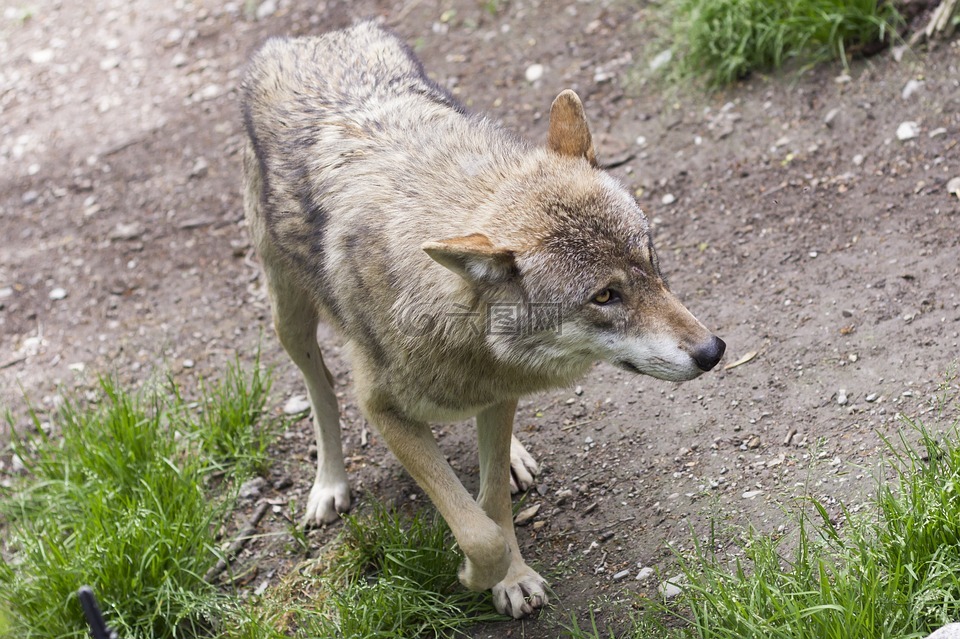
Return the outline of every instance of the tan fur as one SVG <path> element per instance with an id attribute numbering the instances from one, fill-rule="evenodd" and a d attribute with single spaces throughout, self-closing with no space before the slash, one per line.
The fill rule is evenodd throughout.
<path id="1" fill-rule="evenodd" d="M 357 395 L 363 412 L 449 524 L 466 558 L 459 577 L 469 589 L 493 588 L 496 608 L 518 618 L 547 602 L 544 580 L 522 560 L 511 521 L 510 482 L 528 488 L 538 468 L 511 432 L 517 399 L 527 393 L 569 384 L 601 359 L 635 372 L 679 381 L 693 378 L 719 362 L 724 348 L 669 291 L 659 272 L 644 216 L 626 190 L 598 169 L 583 106 L 573 91 L 562 92 L 553 105 L 547 148 L 532 147 L 481 116 L 466 114 L 448 93 L 427 79 L 418 61 L 400 41 L 370 22 L 319 37 L 268 41 L 250 62 L 243 93 L 244 118 L 249 138 L 244 157 L 246 217 L 263 265 L 279 340 L 303 373 L 311 401 L 318 444 L 318 469 L 304 520 L 328 524 L 351 505 L 340 443 L 339 412 L 331 378 L 316 342 L 317 321 L 326 320 L 343 335 L 353 368 Z M 436 445 L 428 422 L 458 420 L 477 416 L 481 488 L 476 500 L 468 494 Z"/>

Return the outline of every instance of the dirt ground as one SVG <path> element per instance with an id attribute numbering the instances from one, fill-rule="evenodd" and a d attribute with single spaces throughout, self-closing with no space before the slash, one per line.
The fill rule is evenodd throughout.
<path id="1" fill-rule="evenodd" d="M 380 16 L 415 47 L 429 72 L 473 110 L 483 111 L 531 139 L 544 139 L 549 102 L 562 88 L 573 87 L 584 100 L 602 162 L 636 194 L 652 223 L 664 271 L 681 300 L 729 345 L 720 369 L 683 385 L 639 378 L 601 364 L 579 385 L 522 401 L 516 428 L 544 469 L 524 505 L 542 504 L 532 523 L 518 531 L 528 560 L 549 578 L 559 601 L 540 620 L 475 629 L 476 636 L 557 637 L 557 624 L 600 600 L 600 624 L 617 626 L 623 612 L 608 602 L 655 588 L 658 579 L 635 580 L 640 566 L 670 571 L 668 542 L 689 548 L 691 529 L 704 535 L 709 517 L 773 532 L 784 522 L 779 505 L 800 494 L 857 505 L 870 493 L 883 436 L 897 433 L 899 414 L 935 421 L 938 394 L 960 355 L 960 199 L 946 185 L 960 174 L 960 47 L 956 41 L 897 60 L 888 52 L 855 64 L 848 74 L 830 65 L 780 79 L 757 76 L 720 94 L 674 92 L 645 79 L 656 48 L 654 3 L 620 0 L 477 0 L 193 2 L 27 0 L 4 4 L 0 36 L 0 401 L 25 425 L 24 392 L 44 411 L 54 406 L 63 388 L 88 391 L 100 373 L 113 371 L 134 385 L 165 369 L 189 388 L 201 377 L 216 378 L 236 352 L 248 363 L 261 344 L 263 362 L 276 366 L 273 410 L 304 390 L 270 330 L 264 290 L 242 221 L 237 90 L 244 58 L 268 35 L 316 33 L 347 25 L 357 17 Z M 309 422 L 301 418 L 278 442 L 265 497 L 277 505 L 260 529 L 280 536 L 251 547 L 243 561 L 258 568 L 247 589 L 274 584 L 304 556 L 289 554 L 283 514 L 303 505 L 313 477 Z M 342 397 L 345 449 L 356 496 L 403 502 L 426 500 L 373 433 L 361 444 L 365 424 L 353 400 L 351 376 L 337 337 L 321 328 L 321 341 Z M 473 489 L 477 464 L 469 425 L 438 427 L 442 448 Z M 0 482 L 18 470 L 9 454 L 0 457 Z M 916 122 L 916 137 L 901 141 L 896 134 L 902 122 Z M 316 547 L 332 539 L 336 528 L 309 533 Z"/>

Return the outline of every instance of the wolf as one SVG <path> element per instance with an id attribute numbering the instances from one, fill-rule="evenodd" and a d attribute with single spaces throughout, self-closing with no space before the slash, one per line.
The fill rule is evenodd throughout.
<path id="1" fill-rule="evenodd" d="M 602 360 L 631 373 L 676 381 L 690 380 L 716 366 L 726 344 L 705 328 L 670 291 L 660 269 L 646 218 L 628 191 L 599 167 L 583 105 L 573 90 L 562 91 L 551 106 L 546 145 L 532 145 L 483 116 L 468 113 L 448 91 L 429 79 L 409 46 L 373 22 L 361 22 L 348 29 L 319 36 L 268 40 L 249 61 L 240 99 L 247 137 L 243 160 L 245 217 L 264 271 L 276 335 L 304 378 L 311 404 L 318 451 L 317 474 L 306 506 L 305 523 L 330 524 L 352 504 L 341 446 L 339 411 L 332 375 L 323 361 L 317 338 L 318 321 L 326 321 L 343 336 L 361 411 L 446 520 L 464 556 L 458 579 L 470 590 L 491 590 L 498 611 L 520 619 L 548 602 L 547 583 L 522 559 L 511 519 L 511 477 L 520 489 L 530 484 L 538 466 L 512 434 L 518 399 L 531 393 L 568 385 Z M 429 424 L 475 418 L 479 459 L 479 492 L 475 499 L 464 487 L 438 447 Z"/>

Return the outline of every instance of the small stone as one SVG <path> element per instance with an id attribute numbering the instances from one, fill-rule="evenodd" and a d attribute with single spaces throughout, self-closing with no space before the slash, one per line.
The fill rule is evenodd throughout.
<path id="1" fill-rule="evenodd" d="M 185 359 L 182 363 L 183 368 L 187 369 L 191 369 L 194 368 L 195 364 L 194 360 L 190 359 Z"/>
<path id="2" fill-rule="evenodd" d="M 947 129 L 943 127 L 939 127 L 929 132 L 928 136 L 931 138 L 935 138 L 947 134 Z"/>
<path id="3" fill-rule="evenodd" d="M 555 492 L 555 496 L 557 505 L 561 505 L 569 499 L 571 499 L 574 495 L 573 491 L 569 489 L 561 489 Z"/>
<path id="4" fill-rule="evenodd" d="M 649 65 L 650 70 L 656 71 L 668 64 L 672 59 L 672 50 L 668 49 L 659 53 L 650 60 Z"/>
<path id="5" fill-rule="evenodd" d="M 949 194 L 955 195 L 960 199 L 960 177 L 956 177 L 951 179 L 947 182 L 946 189 Z"/>
<path id="6" fill-rule="evenodd" d="M 275 0 L 265 0 L 256 8 L 256 16 L 257 20 L 263 20 L 273 15 L 277 10 L 277 4 Z"/>
<path id="7" fill-rule="evenodd" d="M 36 190 L 31 190 L 24 193 L 21 198 L 23 204 L 28 205 L 33 203 L 39 199 L 39 194 Z"/>
<path id="8" fill-rule="evenodd" d="M 117 68 L 120 64 L 120 58 L 113 56 L 109 56 L 100 60 L 99 64 L 99 68 L 104 71 L 108 71 Z"/>
<path id="9" fill-rule="evenodd" d="M 260 495 L 267 481 L 262 477 L 258 476 L 247 481 L 242 484 L 239 489 L 239 497 L 245 499 L 254 499 Z"/>
<path id="10" fill-rule="evenodd" d="M 837 84 L 846 84 L 852 82 L 852 77 L 848 74 L 842 74 L 834 78 L 834 82 Z"/>
<path id="11" fill-rule="evenodd" d="M 755 449 L 759 447 L 761 443 L 761 440 L 759 436 L 754 435 L 748 439 L 746 444 L 748 449 Z"/>
<path id="12" fill-rule="evenodd" d="M 177 52 L 172 58 L 171 62 L 175 68 L 179 68 L 184 66 L 188 63 L 189 59 L 185 53 L 181 52 Z"/>
<path id="13" fill-rule="evenodd" d="M 11 297 L 13 294 L 13 287 L 2 287 L 0 290 L 0 299 Z"/>
<path id="14" fill-rule="evenodd" d="M 928 636 L 927 639 L 960 639 L 960 623 L 950 623 L 940 628 Z"/>
<path id="15" fill-rule="evenodd" d="M 525 72 L 525 77 L 528 82 L 533 83 L 541 79 L 544 74 L 544 66 L 541 64 L 533 64 L 528 66 Z"/>
<path id="16" fill-rule="evenodd" d="M 863 163 L 865 158 L 862 154 L 858 154 L 854 156 L 852 160 L 855 166 L 861 166 Z"/>
<path id="17" fill-rule="evenodd" d="M 49 299 L 56 301 L 62 300 L 66 298 L 68 294 L 66 290 L 62 288 L 58 287 L 51 290 L 48 295 Z"/>
<path id="18" fill-rule="evenodd" d="M 570 405 L 574 404 L 576 401 L 576 399 L 571 397 L 566 400 L 565 399 L 565 404 Z"/>
<path id="19" fill-rule="evenodd" d="M 647 141 L 646 137 L 641 135 L 635 139 L 635 144 L 638 146 L 642 147 L 646 145 Z"/>
<path id="20" fill-rule="evenodd" d="M 658 585 L 658 591 L 663 598 L 669 600 L 676 598 L 682 591 L 682 585 L 684 581 L 684 575 L 678 575 L 667 580 Z"/>
<path id="21" fill-rule="evenodd" d="M 631 571 L 627 570 L 621 570 L 613 575 L 613 581 L 617 581 L 621 580 L 625 578 L 629 575 Z"/>
<path id="22" fill-rule="evenodd" d="M 848 404 L 849 400 L 845 389 L 839 389 L 837 396 L 837 405 L 844 406 Z"/>
<path id="23" fill-rule="evenodd" d="M 45 64 L 51 62 L 54 56 L 54 51 L 48 48 L 34 51 L 29 54 L 30 61 L 35 64 Z"/>
<path id="24" fill-rule="evenodd" d="M 879 393 L 870 393 L 864 398 L 866 402 L 871 403 L 878 401 L 879 397 Z"/>
<path id="25" fill-rule="evenodd" d="M 575 389 L 574 392 L 575 395 L 579 396 L 583 395 L 583 390 L 582 386 L 578 385 Z"/>
<path id="26" fill-rule="evenodd" d="M 204 101 L 214 99 L 220 96 L 222 92 L 222 87 L 215 83 L 204 86 L 198 94 L 200 100 Z"/>
<path id="27" fill-rule="evenodd" d="M 924 82 L 912 79 L 907 82 L 902 91 L 901 96 L 902 100 L 907 100 L 911 97 L 918 91 L 924 87 Z"/>
<path id="28" fill-rule="evenodd" d="M 539 511 L 542 505 L 538 503 L 519 512 L 514 519 L 514 524 L 517 526 L 523 526 L 529 523 Z"/>
<path id="29" fill-rule="evenodd" d="M 747 491 L 742 494 L 742 499 L 753 499 L 758 496 L 762 495 L 764 491 L 759 489 L 755 490 Z"/>
<path id="30" fill-rule="evenodd" d="M 647 580 L 655 574 L 655 570 L 651 567 L 641 567 L 636 577 L 636 581 L 643 581 Z"/>
<path id="31" fill-rule="evenodd" d="M 85 364 L 82 362 L 76 362 L 68 365 L 68 369 L 76 373 L 80 374 L 84 372 L 85 368 Z"/>
<path id="32" fill-rule="evenodd" d="M 896 136 L 898 140 L 903 141 L 913 139 L 919 136 L 920 127 L 918 123 L 913 121 L 905 121 L 899 125 L 896 132 Z"/>
<path id="33" fill-rule="evenodd" d="M 189 178 L 201 178 L 207 175 L 209 167 L 207 160 L 203 156 L 198 157 L 190 171 Z"/>
<path id="34" fill-rule="evenodd" d="M 284 415 L 298 415 L 306 412 L 310 410 L 310 404 L 306 397 L 302 395 L 294 395 L 286 402 L 283 408 Z"/>
<path id="35" fill-rule="evenodd" d="M 824 125 L 831 129 L 834 126 L 836 119 L 840 112 L 840 108 L 833 108 L 827 112 L 824 118 Z"/>
<path id="36" fill-rule="evenodd" d="M 676 197 L 671 193 L 666 193 L 661 199 L 662 204 L 666 205 L 670 205 L 676 201 Z"/>
<path id="37" fill-rule="evenodd" d="M 119 222 L 108 235 L 108 239 L 120 241 L 128 241 L 138 239 L 143 235 L 143 226 L 138 222 L 133 222 L 127 223 Z"/>

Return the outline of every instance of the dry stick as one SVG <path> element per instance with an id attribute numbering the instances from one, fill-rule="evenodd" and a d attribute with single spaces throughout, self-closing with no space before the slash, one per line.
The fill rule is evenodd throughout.
<path id="1" fill-rule="evenodd" d="M 257 526 L 269 507 L 268 503 L 264 501 L 260 503 L 243 528 L 238 535 L 225 551 L 223 557 L 203 576 L 206 582 L 211 583 L 222 572 L 226 569 L 229 563 L 244 546 L 247 542 L 254 535 Z"/>
<path id="2" fill-rule="evenodd" d="M 909 42 L 910 46 L 915 46 L 927 39 L 932 39 L 936 37 L 945 39 L 951 36 L 955 27 L 953 20 L 954 16 L 960 13 L 960 0 L 943 0 L 934 11 L 927 25 L 922 29 L 914 33 Z"/>

